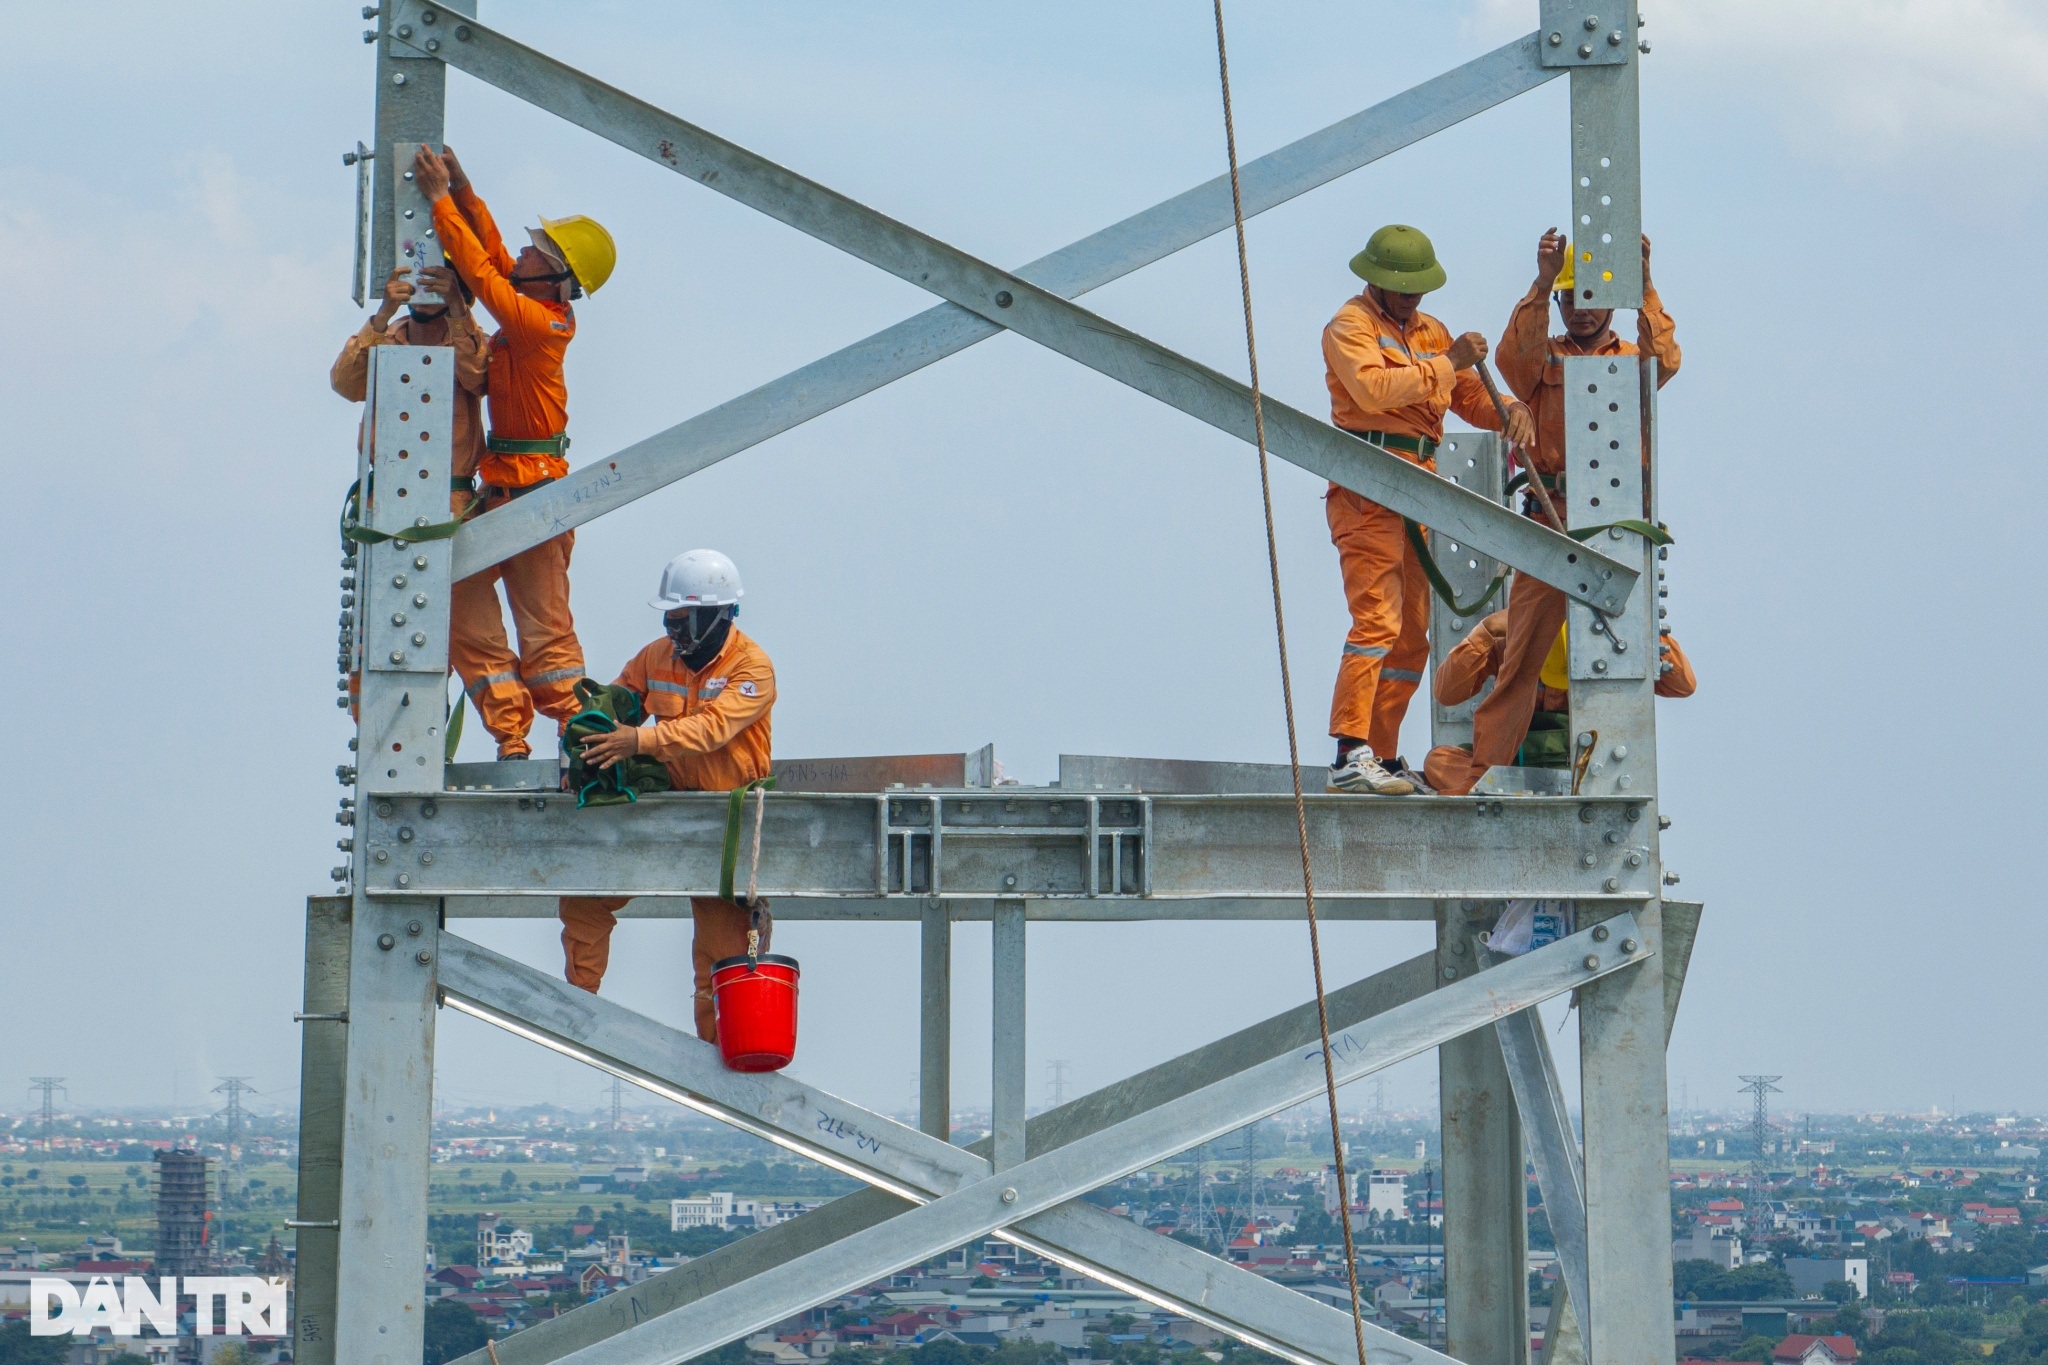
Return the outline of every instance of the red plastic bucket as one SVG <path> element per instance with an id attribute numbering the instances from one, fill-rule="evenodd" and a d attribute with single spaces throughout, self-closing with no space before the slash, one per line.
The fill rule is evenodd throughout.
<path id="1" fill-rule="evenodd" d="M 791 1062 L 796 1046 L 799 966 L 793 957 L 763 954 L 757 958 L 736 956 L 714 963 L 712 978 L 720 1048 L 725 1065 L 737 1072 L 777 1071 Z"/>

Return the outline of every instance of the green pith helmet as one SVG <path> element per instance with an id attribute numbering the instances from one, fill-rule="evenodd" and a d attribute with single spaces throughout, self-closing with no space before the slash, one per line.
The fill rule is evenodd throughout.
<path id="1" fill-rule="evenodd" d="M 1407 225 L 1393 224 L 1381 228 L 1372 235 L 1365 248 L 1350 260 L 1351 271 L 1369 283 L 1397 293 L 1422 294 L 1441 288 L 1446 282 L 1446 273 L 1437 260 L 1432 243 L 1420 230 Z"/>

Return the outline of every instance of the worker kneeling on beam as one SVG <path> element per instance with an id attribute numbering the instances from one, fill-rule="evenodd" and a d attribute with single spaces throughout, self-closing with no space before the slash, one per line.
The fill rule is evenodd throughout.
<path id="1" fill-rule="evenodd" d="M 1537 413 L 1535 444 L 1522 450 L 1535 478 L 1562 498 L 1566 455 L 1564 357 L 1653 354 L 1659 363 L 1659 388 L 1678 372 L 1682 358 L 1673 323 L 1650 279 L 1650 240 L 1641 238 L 1643 292 L 1635 344 L 1622 340 L 1611 327 L 1613 310 L 1575 307 L 1575 261 L 1570 243 L 1553 227 L 1539 240 L 1536 279 L 1512 312 L 1499 349 L 1500 372 L 1508 384 Z M 1559 589 L 1518 571 L 1511 587 L 1495 689 L 1474 712 L 1472 758 L 1464 772 L 1447 771 L 1440 791 L 1463 794 L 1475 786 L 1489 766 L 1512 764 L 1531 726 L 1542 672 L 1567 617 L 1567 599 Z M 1525 497 L 1523 514 L 1545 521 L 1533 488 Z M 1547 314 L 1553 298 L 1565 332 L 1552 336 Z"/>
<path id="2" fill-rule="evenodd" d="M 1540 670 L 1532 717 L 1513 757 L 1514 766 L 1566 769 L 1571 763 L 1567 630 L 1561 627 Z M 1442 705 L 1455 706 L 1471 699 L 1500 672 L 1511 616 L 1505 609 L 1489 615 L 1440 663 L 1433 682 L 1434 697 Z M 1666 631 L 1659 638 L 1660 668 L 1654 691 L 1658 697 L 1684 698 L 1696 692 L 1697 680 L 1692 665 L 1674 637 Z M 1463 791 L 1472 759 L 1472 746 L 1439 746 L 1431 750 L 1424 764 L 1425 779 L 1437 790 Z"/>
<path id="3" fill-rule="evenodd" d="M 1487 354 L 1486 339 L 1474 331 L 1453 339 L 1443 323 L 1418 310 L 1421 297 L 1447 282 L 1429 239 L 1414 227 L 1392 224 L 1375 232 L 1349 268 L 1368 283 L 1365 292 L 1347 301 L 1324 330 L 1322 341 L 1335 425 L 1408 461 L 1432 469 L 1447 410 L 1478 427 L 1498 431 L 1502 423 L 1476 370 Z M 1422 782 L 1396 755 L 1402 722 L 1429 656 L 1430 587 L 1401 515 L 1333 482 L 1327 494 L 1326 511 L 1353 623 L 1340 662 L 1329 722 L 1338 749 L 1326 783 L 1331 790 L 1406 796 Z M 1521 443 L 1534 439 L 1529 409 L 1516 402 L 1507 408 L 1508 438 Z"/>
<path id="4" fill-rule="evenodd" d="M 771 765 L 771 713 L 776 691 L 773 666 L 763 649 L 733 625 L 743 590 L 737 568 L 725 554 L 699 548 L 675 557 L 662 572 L 659 593 L 649 604 L 663 613 L 664 637 L 647 645 L 627 664 L 614 685 L 636 696 L 652 724 L 622 727 L 581 740 L 578 759 L 601 770 L 641 756 L 658 761 L 678 791 L 732 791 L 768 777 Z M 714 962 L 747 954 L 756 910 L 722 898 L 693 897 L 696 1031 L 707 1043 L 718 1039 L 710 976 Z M 626 897 L 563 897 L 559 903 L 567 981 L 595 994 L 607 968 L 610 937 Z M 759 951 L 768 951 L 769 921 L 762 912 Z"/>
<path id="5" fill-rule="evenodd" d="M 507 249 L 489 210 L 472 188 L 452 149 L 437 155 L 422 147 L 411 168 L 416 185 L 432 207 L 435 229 L 446 257 L 500 327 L 489 341 L 489 429 L 477 474 L 475 513 L 489 512 L 567 474 L 567 394 L 564 359 L 577 327 L 571 300 L 601 287 L 612 272 L 617 255 L 609 232 L 588 217 L 545 219 L 516 258 Z M 454 584 L 451 596 L 451 659 L 503 759 L 527 758 L 531 751 L 528 736 L 536 710 L 564 724 L 580 710 L 575 685 L 587 672 L 570 605 L 568 570 L 575 539 L 571 530 Z M 518 651 L 509 643 L 497 596 L 500 581 L 517 627 Z"/>

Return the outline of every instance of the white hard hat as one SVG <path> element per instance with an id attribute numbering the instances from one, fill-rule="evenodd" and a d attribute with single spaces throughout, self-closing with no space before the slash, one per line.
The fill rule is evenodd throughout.
<path id="1" fill-rule="evenodd" d="M 709 549 L 695 549 L 677 556 L 663 569 L 658 596 L 650 601 L 650 607 L 667 612 L 689 607 L 730 605 L 737 603 L 744 594 L 739 573 L 731 558 L 718 551 Z"/>

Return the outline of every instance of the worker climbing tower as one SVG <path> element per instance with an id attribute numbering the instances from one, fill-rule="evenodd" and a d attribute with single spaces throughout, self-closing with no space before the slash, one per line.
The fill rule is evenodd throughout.
<path id="1" fill-rule="evenodd" d="M 1433 473 L 1267 397 L 1262 408 L 1269 451 L 1430 527 L 1437 557 L 1463 599 L 1511 565 L 1569 597 L 1571 767 L 1495 770 L 1472 796 L 1406 800 L 1310 795 L 1303 813 L 1322 917 L 1435 923 L 1436 949 L 1327 993 L 1328 1049 L 1312 1002 L 1027 1120 L 1024 985 L 1032 920 L 1299 919 L 1306 905 L 1288 768 L 1063 755 L 1054 786 L 996 785 L 990 752 L 777 764 L 782 783 L 764 801 L 757 884 L 782 919 L 890 920 L 921 925 L 920 1125 L 896 1123 L 788 1073 L 736 1074 L 706 1044 L 453 933 L 464 917 L 553 914 L 558 895 L 634 896 L 626 915 L 686 916 L 689 896 L 718 894 L 729 814 L 724 794 L 669 793 L 578 811 L 551 762 L 450 763 L 447 681 L 450 584 L 1007 329 L 1249 442 L 1254 410 L 1247 387 L 1084 309 L 1073 298 L 1233 226 L 1231 183 L 1222 175 L 1013 271 L 984 262 L 564 64 L 444 0 L 385 0 L 375 17 L 376 132 L 353 156 L 366 196 L 358 279 L 438 258 L 426 206 L 408 178 L 415 145 L 440 145 L 448 70 L 485 82 L 936 295 L 926 311 L 446 532 L 422 490 L 447 487 L 453 353 L 395 343 L 372 350 L 355 545 L 344 561 L 340 670 L 361 676 L 336 894 L 309 899 L 305 975 L 296 1357 L 305 1365 L 407 1365 L 421 1358 L 433 1043 L 439 1007 L 461 1011 L 862 1180 L 869 1188 L 501 1341 L 461 1365 L 673 1365 L 970 1241 L 996 1236 L 1301 1365 L 1443 1362 L 1447 1357 L 1084 1202 L 1085 1193 L 1324 1093 L 1325 1074 L 1346 1083 L 1433 1048 L 1439 1056 L 1448 1356 L 1477 1365 L 1528 1359 L 1525 1163 L 1537 1174 L 1565 1289 L 1544 1328 L 1546 1360 L 1651 1365 L 1673 1360 L 1664 1049 L 1700 907 L 1664 899 L 1655 725 L 1657 549 L 1614 515 L 1656 520 L 1655 361 L 1626 356 L 1565 358 L 1568 516 L 1575 538 L 1514 513 L 1496 437 L 1451 434 Z M 1633 2 L 1539 0 L 1537 31 L 1242 166 L 1242 212 L 1256 215 L 1555 78 L 1569 79 L 1575 294 L 1590 309 L 1641 305 L 1637 19 Z M 969 1147 L 950 1141 L 951 926 L 965 920 L 994 926 L 993 1132 Z M 1516 900 L 1567 902 L 1575 919 L 1557 941 L 1499 958 L 1484 935 Z M 1574 992 L 1579 1009 L 1581 1139 L 1535 1007 Z M 1439 605 L 1432 632 L 1438 660 L 1478 623 Z M 1436 742 L 1470 741 L 1470 707 L 1435 707 Z"/>

